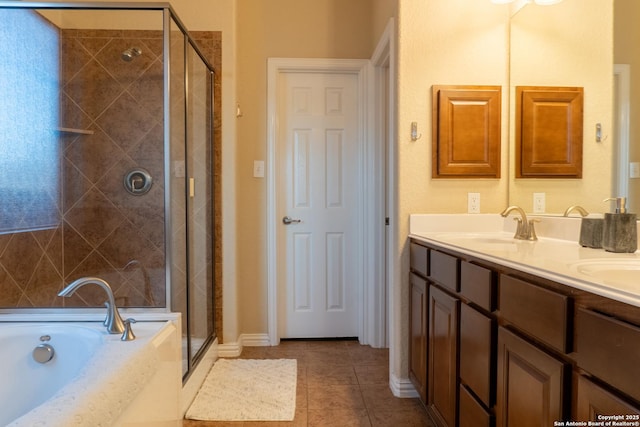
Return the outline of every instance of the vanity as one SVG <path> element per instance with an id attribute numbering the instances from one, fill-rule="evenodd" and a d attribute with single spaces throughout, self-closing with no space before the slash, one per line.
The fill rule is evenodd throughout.
<path id="1" fill-rule="evenodd" d="M 580 218 L 542 217 L 537 225 L 539 240 L 531 241 L 514 239 L 514 220 L 496 215 L 435 215 L 412 215 L 410 221 L 410 303 L 409 376 L 433 420 L 440 426 L 550 426 L 587 425 L 588 421 L 604 423 L 588 425 L 617 425 L 640 426 L 640 253 L 618 254 L 582 247 L 578 243 Z"/>

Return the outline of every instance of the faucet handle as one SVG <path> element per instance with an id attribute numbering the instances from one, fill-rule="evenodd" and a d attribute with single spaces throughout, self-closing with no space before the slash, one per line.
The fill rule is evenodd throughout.
<path id="1" fill-rule="evenodd" d="M 121 338 L 122 341 L 131 341 L 135 339 L 136 338 L 131 327 L 131 323 L 136 323 L 136 320 L 132 318 L 127 318 L 127 319 L 123 321 L 124 327 L 124 331 Z"/>
<path id="2" fill-rule="evenodd" d="M 538 239 L 535 231 L 535 227 L 534 224 L 537 223 L 542 222 L 538 219 L 530 219 L 528 222 L 529 227 L 528 228 L 527 240 L 533 241 L 537 241 Z"/>

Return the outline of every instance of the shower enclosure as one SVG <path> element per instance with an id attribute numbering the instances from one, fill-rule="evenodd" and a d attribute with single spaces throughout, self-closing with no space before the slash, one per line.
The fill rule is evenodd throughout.
<path id="1" fill-rule="evenodd" d="M 212 64 L 219 58 L 215 34 L 199 33 L 206 46 L 202 50 L 167 3 L 57 3 L 0 1 L 0 196 L 0 308 L 4 311 L 104 310 L 104 292 L 87 286 L 68 299 L 56 295 L 68 283 L 85 275 L 105 279 L 113 288 L 117 304 L 125 312 L 150 311 L 182 313 L 183 339 L 183 373 L 186 377 L 216 334 L 216 270 L 215 236 L 219 234 L 219 209 L 214 196 L 219 186 L 214 165 L 219 120 L 214 120 L 214 101 L 219 88 Z"/>

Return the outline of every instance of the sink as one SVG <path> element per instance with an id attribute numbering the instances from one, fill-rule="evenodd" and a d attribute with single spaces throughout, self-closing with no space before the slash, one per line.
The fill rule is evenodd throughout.
<path id="1" fill-rule="evenodd" d="M 470 249 L 475 249 L 485 251 L 499 251 L 514 252 L 518 250 L 518 243 L 523 242 L 513 238 L 511 234 L 500 235 L 502 233 L 441 233 L 433 235 L 433 238 L 451 244 L 464 246 Z"/>
<path id="2" fill-rule="evenodd" d="M 497 233 L 486 234 L 478 233 L 440 233 L 433 236 L 437 239 L 448 240 L 462 240 L 470 242 L 475 242 L 485 244 L 501 244 L 510 243 L 515 244 L 516 240 L 512 236 L 508 237 L 504 236 L 496 235 Z"/>
<path id="3" fill-rule="evenodd" d="M 597 279 L 605 284 L 619 288 L 636 292 L 640 290 L 640 259 L 606 259 L 602 260 L 592 260 L 579 262 L 570 264 L 570 268 L 579 273 Z"/>

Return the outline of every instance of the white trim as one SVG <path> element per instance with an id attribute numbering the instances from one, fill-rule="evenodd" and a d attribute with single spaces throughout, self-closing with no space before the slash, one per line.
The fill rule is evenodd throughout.
<path id="1" fill-rule="evenodd" d="M 418 398 L 420 397 L 418 393 L 413 385 L 409 379 L 405 378 L 399 378 L 391 373 L 390 375 L 389 386 L 392 392 L 395 397 L 404 398 Z"/>
<path id="2" fill-rule="evenodd" d="M 617 151 L 616 164 L 614 168 L 618 173 L 616 184 L 616 195 L 625 197 L 629 196 L 628 186 L 629 182 L 629 143 L 630 111 L 630 76 L 631 72 L 629 64 L 614 64 L 614 76 L 617 80 L 616 106 L 617 116 L 615 118 Z"/>
<path id="3" fill-rule="evenodd" d="M 374 347 L 388 347 L 388 299 L 386 285 L 390 283 L 385 275 L 389 272 L 391 258 L 385 251 L 386 245 L 385 214 L 390 215 L 387 201 L 394 198 L 392 185 L 386 185 L 393 182 L 392 170 L 387 170 L 387 160 L 393 157 L 384 151 L 387 149 L 386 141 L 392 141 L 394 133 L 394 105 L 391 101 L 393 90 L 392 66 L 394 21 L 391 19 L 381 37 L 371 58 L 371 84 L 372 104 L 370 120 L 371 143 L 367 145 L 365 177 L 367 186 L 366 194 L 370 194 L 366 208 L 368 217 L 367 224 L 368 228 L 364 235 L 365 246 L 369 251 L 365 260 L 365 282 L 364 304 L 365 312 L 365 342 Z"/>
<path id="4" fill-rule="evenodd" d="M 364 166 L 364 153 L 368 140 L 367 117 L 368 119 L 367 104 L 368 80 L 367 76 L 368 60 L 348 59 L 292 58 L 268 58 L 267 92 L 267 156 L 265 170 L 267 185 L 267 275 L 268 333 L 270 345 L 275 345 L 279 344 L 279 336 L 277 320 L 277 270 L 276 227 L 278 223 L 276 212 L 276 180 L 274 167 L 276 160 L 276 137 L 278 130 L 276 96 L 277 92 L 278 74 L 286 72 L 321 72 L 352 73 L 358 76 L 359 84 L 358 95 L 361 108 L 358 126 L 360 138 L 359 145 L 361 171 Z M 365 215 L 364 202 L 365 193 L 364 179 L 359 179 L 360 193 L 357 210 L 359 217 L 363 219 L 360 224 L 358 232 L 360 237 L 356 240 L 360 243 L 359 252 L 360 256 L 356 261 L 359 266 L 364 266 L 365 247 L 363 237 L 370 221 Z M 363 281 L 364 273 L 363 268 L 358 268 L 357 274 L 359 307 L 358 308 L 359 325 L 358 326 L 360 342 L 364 344 L 364 318 Z"/>
<path id="5" fill-rule="evenodd" d="M 270 339 L 268 334 L 242 334 L 239 338 L 237 342 L 226 343 L 218 345 L 218 353 L 220 357 L 239 357 L 245 347 L 257 347 L 270 346 L 271 344 Z"/>

